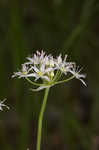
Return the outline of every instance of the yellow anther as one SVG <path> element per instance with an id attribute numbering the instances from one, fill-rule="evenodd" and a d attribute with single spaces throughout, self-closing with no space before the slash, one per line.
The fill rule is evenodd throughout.
<path id="1" fill-rule="evenodd" d="M 38 75 L 41 76 L 44 74 L 42 72 L 38 72 Z"/>
<path id="2" fill-rule="evenodd" d="M 25 75 L 27 74 L 27 71 L 23 71 L 22 74 Z"/>

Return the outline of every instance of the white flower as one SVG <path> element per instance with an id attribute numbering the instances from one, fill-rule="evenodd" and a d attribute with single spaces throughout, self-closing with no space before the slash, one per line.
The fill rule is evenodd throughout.
<path id="1" fill-rule="evenodd" d="M 30 68 L 27 67 L 26 64 L 22 64 L 22 71 L 18 72 L 15 72 L 13 76 L 12 74 L 12 78 L 17 77 L 21 78 L 24 77 L 34 77 L 34 74 L 33 73 L 29 73 L 30 69 Z"/>
<path id="2" fill-rule="evenodd" d="M 63 60 L 61 54 L 56 58 L 55 58 L 50 54 L 51 55 L 46 55 L 44 51 L 39 52 L 38 50 L 36 53 L 31 56 L 33 57 L 27 57 L 28 62 L 24 62 L 26 63 L 22 64 L 22 68 L 21 71 L 14 73 L 15 74 L 11 77 L 15 77 L 22 78 L 22 77 L 27 78 L 31 77 L 31 81 L 30 78 L 28 81 L 33 84 L 41 87 L 38 88 L 33 90 L 39 91 L 37 90 L 40 90 L 46 88 L 55 84 L 56 83 L 62 83 L 66 81 L 68 81 L 68 79 L 61 81 L 62 74 L 66 75 L 65 76 L 69 73 L 70 73 L 73 75 L 73 79 L 74 77 L 78 79 L 86 86 L 86 84 L 83 79 L 84 77 L 85 79 L 85 75 L 81 74 L 80 73 L 81 70 L 78 70 L 74 62 L 67 62 L 67 56 L 66 54 Z M 70 79 L 72 79 L 71 77 Z M 40 79 L 42 80 L 39 80 Z M 33 80 L 35 81 L 32 81 Z"/>
<path id="3" fill-rule="evenodd" d="M 39 79 L 39 78 L 43 79 L 47 81 L 50 81 L 50 79 L 47 74 L 53 70 L 53 68 L 45 68 L 45 64 L 43 64 L 39 67 L 41 68 L 37 68 L 36 66 L 32 66 L 31 69 L 33 69 L 34 73 L 33 74 L 35 78 L 35 81 Z"/>
<path id="4" fill-rule="evenodd" d="M 56 60 L 56 64 L 55 62 L 56 65 L 56 69 L 59 70 L 66 75 L 68 71 L 69 73 L 71 69 L 72 68 L 74 63 L 72 62 L 66 62 L 67 55 L 65 55 L 65 57 L 63 61 L 62 62 L 62 58 L 61 55 L 59 55 Z"/>
<path id="5" fill-rule="evenodd" d="M 45 57 L 45 52 L 41 51 L 41 54 L 38 50 L 36 53 L 37 54 L 35 54 L 31 57 L 27 57 L 27 61 L 28 60 L 30 61 L 25 63 L 26 64 L 34 64 L 35 65 L 45 63 L 43 62 L 48 61 L 48 57 L 46 55 Z"/>
<path id="6" fill-rule="evenodd" d="M 28 60 L 30 61 L 25 63 L 26 65 L 31 64 L 35 63 L 34 62 L 34 58 L 32 57 L 27 57 L 27 61 Z"/>
<path id="7" fill-rule="evenodd" d="M 87 86 L 85 82 L 82 78 L 85 78 L 87 76 L 83 74 L 80 74 L 80 72 L 82 69 L 83 68 L 79 69 L 79 67 L 76 67 L 76 65 L 73 66 L 75 67 L 71 68 L 73 69 L 69 71 L 76 77 L 74 78 L 76 78 L 80 80 L 85 86 Z"/>
<path id="8" fill-rule="evenodd" d="M 51 55 L 47 55 L 49 56 L 45 55 L 45 52 L 42 51 L 41 54 L 38 50 L 36 53 L 36 55 L 35 53 L 32 57 L 28 57 L 26 58 L 30 61 L 28 62 L 27 62 L 23 64 L 22 63 L 22 67 L 21 71 L 17 72 L 16 71 L 12 77 L 20 77 L 18 78 L 27 77 L 34 77 L 35 79 L 35 81 L 39 79 L 43 79 L 49 82 L 50 80 L 50 76 L 52 80 L 52 78 L 54 75 L 54 61 L 52 56 Z"/>
<path id="9" fill-rule="evenodd" d="M 6 105 L 4 103 L 6 99 L 5 98 L 2 102 L 0 99 L 0 111 L 3 111 L 3 107 L 6 107 L 8 109 L 10 108 Z"/>
<path id="10" fill-rule="evenodd" d="M 55 67 L 55 62 L 53 57 L 51 56 L 49 59 L 49 66 L 51 67 Z"/>

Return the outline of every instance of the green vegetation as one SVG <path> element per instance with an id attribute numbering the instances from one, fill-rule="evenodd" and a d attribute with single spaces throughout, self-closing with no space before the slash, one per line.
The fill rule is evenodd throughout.
<path id="1" fill-rule="evenodd" d="M 77 80 L 70 81 L 69 83 L 60 85 L 56 88 L 52 87 L 49 95 L 48 102 L 44 119 L 42 149 L 51 150 L 76 150 L 83 149 L 85 150 L 94 149 L 98 146 L 99 130 L 99 84 L 99 71 L 98 67 L 99 61 L 99 0 L 52 0 L 27 1 L 25 0 L 21 1 L 17 0 L 7 1 L 9 0 L 1 0 L 0 3 L 0 99 L 7 98 L 7 103 L 10 109 L 0 113 L 0 150 L 26 150 L 28 147 L 31 150 L 36 150 L 37 127 L 39 111 L 42 103 L 43 91 L 36 93 L 29 91 L 29 84 L 23 80 L 12 80 L 11 75 L 12 77 L 13 72 L 17 70 L 24 61 L 25 57 L 35 51 L 44 49 L 47 53 L 51 53 L 54 55 L 61 53 L 69 55 L 68 60 L 73 60 L 84 67 L 84 71 L 87 75 L 87 83 L 88 87 L 82 87 L 81 83 Z"/>

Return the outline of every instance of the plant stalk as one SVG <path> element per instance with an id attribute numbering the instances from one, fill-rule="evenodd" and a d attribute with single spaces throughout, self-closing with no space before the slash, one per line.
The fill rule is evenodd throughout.
<path id="1" fill-rule="evenodd" d="M 38 122 L 38 127 L 37 140 L 37 145 L 36 150 L 40 150 L 41 142 L 42 126 L 42 123 L 45 109 L 48 95 L 49 91 L 49 88 L 46 88 L 45 91 L 43 102 L 41 108 Z"/>

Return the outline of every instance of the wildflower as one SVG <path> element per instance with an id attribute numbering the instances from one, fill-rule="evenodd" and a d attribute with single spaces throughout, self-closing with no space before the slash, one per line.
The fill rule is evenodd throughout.
<path id="1" fill-rule="evenodd" d="M 3 111 L 3 107 L 6 107 L 8 109 L 10 108 L 6 105 L 4 103 L 6 99 L 5 98 L 2 102 L 0 99 L 0 111 Z"/>
<path id="2" fill-rule="evenodd" d="M 37 54 L 35 54 L 31 57 L 27 57 L 27 59 L 29 62 L 24 63 L 27 64 L 35 64 L 33 65 L 41 64 L 45 62 L 48 62 L 48 56 L 45 56 L 45 52 L 41 51 L 41 54 L 38 50 L 36 53 Z"/>
<path id="3" fill-rule="evenodd" d="M 27 67 L 26 64 L 22 64 L 22 71 L 18 72 L 15 72 L 13 76 L 12 74 L 12 78 L 17 77 L 21 78 L 24 77 L 34 77 L 34 74 L 32 73 L 29 74 L 30 68 Z"/>
<path id="4" fill-rule="evenodd" d="M 66 62 L 67 55 L 65 55 L 65 57 L 63 61 L 62 62 L 62 58 L 60 54 L 57 58 L 55 64 L 56 62 L 56 70 L 58 70 L 58 69 L 63 73 L 66 75 L 68 71 L 69 73 L 71 69 L 72 68 L 74 63 L 72 62 L 68 62 L 70 63 Z"/>
<path id="5" fill-rule="evenodd" d="M 43 117 L 44 112 L 46 104 L 49 91 L 50 87 L 51 87 L 57 84 L 64 83 L 71 80 L 71 79 L 75 78 L 79 79 L 86 87 L 86 84 L 83 79 L 84 77 L 85 79 L 85 75 L 81 74 L 80 75 L 81 68 L 79 71 L 77 68 L 74 62 L 66 62 L 67 56 L 66 54 L 63 60 L 61 54 L 56 58 L 55 58 L 51 55 L 46 55 L 45 52 L 41 51 L 42 52 L 37 51 L 32 57 L 27 57 L 28 62 L 24 63 L 22 66 L 22 71 L 14 73 L 15 74 L 11 77 L 17 77 L 21 78 L 23 77 L 30 83 L 37 87 L 38 88 L 32 89 L 30 90 L 35 91 L 39 91 L 45 89 L 45 92 L 43 101 L 40 112 L 38 123 L 38 127 L 37 144 L 37 150 L 40 150 L 41 140 L 41 133 Z M 67 77 L 67 74 L 70 73 L 73 75 L 63 80 L 61 79 L 62 75 L 64 75 L 64 77 Z M 1 102 L 1 106 L 5 106 L 8 107 L 2 103 Z M 1 108 L 2 111 L 2 107 Z M 29 150 L 28 148 L 27 150 Z"/>
<path id="6" fill-rule="evenodd" d="M 75 64 L 74 66 L 71 71 L 70 69 L 70 71 L 75 77 L 75 78 L 80 80 L 85 86 L 87 86 L 83 79 L 83 78 L 87 77 L 83 74 L 80 74 L 80 73 L 82 69 L 82 67 L 80 70 L 78 66 L 77 68 Z"/>
<path id="7" fill-rule="evenodd" d="M 42 64 L 39 69 L 35 66 L 33 66 L 32 65 L 31 70 L 32 68 L 35 73 L 33 73 L 35 78 L 35 81 L 39 79 L 40 78 L 45 80 L 50 81 L 50 79 L 48 75 L 46 74 L 53 70 L 53 68 L 45 68 L 45 64 Z"/>
<path id="8" fill-rule="evenodd" d="M 31 83 L 35 85 L 40 86 L 36 89 L 32 89 L 35 91 L 42 90 L 42 89 L 50 87 L 56 84 L 57 84 L 69 81 L 69 79 L 63 80 L 61 82 L 61 77 L 62 75 L 66 76 L 69 72 L 70 73 L 72 74 L 72 78 L 71 76 L 70 79 L 75 78 L 79 79 L 86 87 L 86 84 L 83 79 L 84 77 L 85 79 L 85 75 L 81 74 L 80 73 L 81 70 L 78 70 L 75 63 L 73 62 L 67 62 L 67 56 L 66 54 L 63 60 L 61 54 L 56 58 L 55 58 L 50 54 L 51 55 L 46 55 L 44 51 L 39 52 L 38 50 L 32 57 L 27 57 L 27 59 L 28 61 L 23 64 L 22 63 L 22 67 L 21 71 L 14 73 L 15 74 L 11 77 L 25 78 Z"/>

